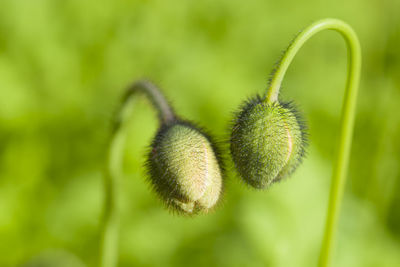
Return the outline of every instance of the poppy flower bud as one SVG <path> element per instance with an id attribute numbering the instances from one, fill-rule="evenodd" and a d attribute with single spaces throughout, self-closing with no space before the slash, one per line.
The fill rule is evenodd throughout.
<path id="1" fill-rule="evenodd" d="M 201 212 L 206 212 L 213 208 L 217 203 L 220 197 L 222 190 L 222 173 L 219 156 L 210 138 L 201 131 L 190 124 L 186 122 L 177 121 L 167 125 L 163 125 L 156 136 L 151 146 L 151 150 L 148 157 L 147 169 L 152 186 L 170 208 L 184 214 L 195 214 Z"/>
<path id="2" fill-rule="evenodd" d="M 264 101 L 259 97 L 247 102 L 240 111 L 234 124 L 231 136 L 231 152 L 235 166 L 243 180 L 250 185 L 259 189 L 267 187 L 273 183 L 286 177 L 294 171 L 301 161 L 306 144 L 306 137 L 304 125 L 292 105 L 276 102 L 268 103 Z"/>

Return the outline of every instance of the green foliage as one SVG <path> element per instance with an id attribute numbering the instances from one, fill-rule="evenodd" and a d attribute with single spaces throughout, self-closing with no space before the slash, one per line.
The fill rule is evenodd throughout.
<path id="1" fill-rule="evenodd" d="M 398 110 L 400 99 L 400 2 L 396 0 L 376 1 L 369 0 L 307 1 L 223 0 L 219 1 L 101 0 L 0 0 L 0 266 L 11 267 L 22 265 L 46 251 L 63 250 L 72 253 L 88 266 L 95 266 L 97 260 L 99 223 L 102 204 L 102 170 L 106 153 L 111 117 L 126 86 L 136 79 L 146 76 L 156 81 L 174 103 L 178 113 L 197 120 L 215 133 L 221 139 L 228 139 L 227 122 L 244 98 L 264 91 L 271 67 L 297 30 L 315 20 L 325 17 L 337 17 L 350 23 L 359 35 L 363 50 L 363 70 L 348 180 L 341 216 L 334 265 L 344 267 L 400 266 L 400 116 Z M 145 148 L 157 130 L 157 121 L 148 104 L 138 103 L 128 130 L 129 134 L 124 159 L 124 176 L 121 182 L 121 213 L 120 266 L 187 266 L 188 262 L 193 266 L 316 266 L 325 219 L 332 158 L 337 144 L 339 113 L 346 72 L 345 43 L 333 33 L 326 32 L 312 39 L 298 55 L 286 75 L 282 91 L 283 99 L 294 99 L 309 123 L 310 143 L 308 155 L 291 179 L 262 192 L 247 190 L 234 177 L 234 171 L 229 171 L 226 198 L 218 212 L 189 219 L 170 215 L 148 189 L 144 176 Z"/>

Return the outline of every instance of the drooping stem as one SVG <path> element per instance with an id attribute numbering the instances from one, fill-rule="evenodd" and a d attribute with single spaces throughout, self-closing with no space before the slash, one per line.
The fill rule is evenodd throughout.
<path id="1" fill-rule="evenodd" d="M 344 38 L 346 42 L 348 50 L 348 73 L 341 115 L 339 144 L 333 169 L 328 211 L 326 222 L 324 237 L 320 254 L 319 265 L 325 267 L 330 265 L 339 215 L 341 201 L 343 194 L 348 166 L 354 122 L 357 94 L 360 76 L 361 66 L 361 49 L 359 41 L 355 32 L 350 26 L 341 20 L 333 19 L 323 19 L 312 24 L 301 32 L 293 41 L 286 50 L 273 75 L 269 86 L 265 101 L 269 103 L 278 101 L 279 90 L 281 86 L 282 81 L 289 66 L 296 54 L 306 41 L 317 33 L 324 30 L 333 30 L 339 32 Z"/>
<path id="2" fill-rule="evenodd" d="M 142 92 L 149 99 L 157 110 L 159 119 L 161 123 L 166 124 L 173 122 L 176 118 L 172 109 L 160 91 L 155 85 L 148 81 L 140 81 L 133 84 L 126 92 L 118 109 L 113 119 L 113 125 L 106 162 L 104 178 L 104 193 L 105 191 L 104 208 L 101 229 L 100 254 L 100 267 L 115 267 L 117 264 L 118 249 L 119 211 L 118 199 L 120 170 L 122 163 L 123 150 L 125 142 L 126 131 L 124 126 L 126 119 L 132 108 L 132 99 L 135 94 Z"/>

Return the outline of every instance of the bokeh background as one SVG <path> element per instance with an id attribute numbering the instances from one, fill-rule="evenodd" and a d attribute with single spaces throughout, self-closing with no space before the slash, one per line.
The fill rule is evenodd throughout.
<path id="1" fill-rule="evenodd" d="M 226 141 L 232 114 L 244 99 L 265 89 L 270 71 L 288 43 L 299 30 L 315 20 L 326 17 L 340 18 L 351 24 L 359 35 L 363 50 L 363 67 L 349 175 L 341 215 L 333 266 L 400 266 L 400 0 L 351 0 L 213 1 L 113 0 L 101 1 L 63 0 L 0 0 L 0 266 L 95 266 L 98 258 L 98 234 L 102 200 L 102 171 L 112 115 L 126 86 L 137 78 L 148 77 L 160 86 L 182 116 L 196 121 L 211 130 L 219 140 Z M 316 266 L 326 213 L 333 157 L 337 143 L 340 110 L 346 74 L 346 48 L 344 42 L 336 32 L 324 32 L 313 38 L 301 51 L 288 71 L 282 90 L 282 99 L 295 101 L 304 113 L 309 125 L 310 143 L 307 159 L 291 178 L 265 191 L 255 191 L 245 186 L 236 175 L 227 156 L 228 173 L 223 204 L 212 214 L 191 219 L 171 215 L 149 189 L 143 174 L 144 153 L 157 128 L 157 122 L 153 111 L 145 100 L 139 99 L 129 127 L 120 197 L 122 214 L 119 266 Z"/>

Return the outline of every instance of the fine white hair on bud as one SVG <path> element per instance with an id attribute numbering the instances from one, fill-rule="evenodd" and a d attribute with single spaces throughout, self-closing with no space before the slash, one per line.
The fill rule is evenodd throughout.
<path id="1" fill-rule="evenodd" d="M 223 172 L 221 159 L 214 143 L 207 134 L 190 123 L 181 121 L 177 121 L 168 125 L 163 125 L 159 130 L 151 145 L 146 166 L 150 182 L 155 191 L 170 209 L 179 213 L 190 215 L 201 213 L 206 213 L 212 209 L 218 202 L 222 193 L 223 185 Z"/>
<path id="2" fill-rule="evenodd" d="M 231 154 L 236 168 L 244 181 L 252 187 L 261 189 L 269 186 L 273 183 L 281 180 L 290 175 L 297 167 L 300 163 L 305 153 L 305 149 L 307 142 L 306 128 L 299 114 L 292 104 L 275 102 L 267 103 L 258 96 L 244 104 L 238 113 L 232 129 L 230 143 Z"/>

